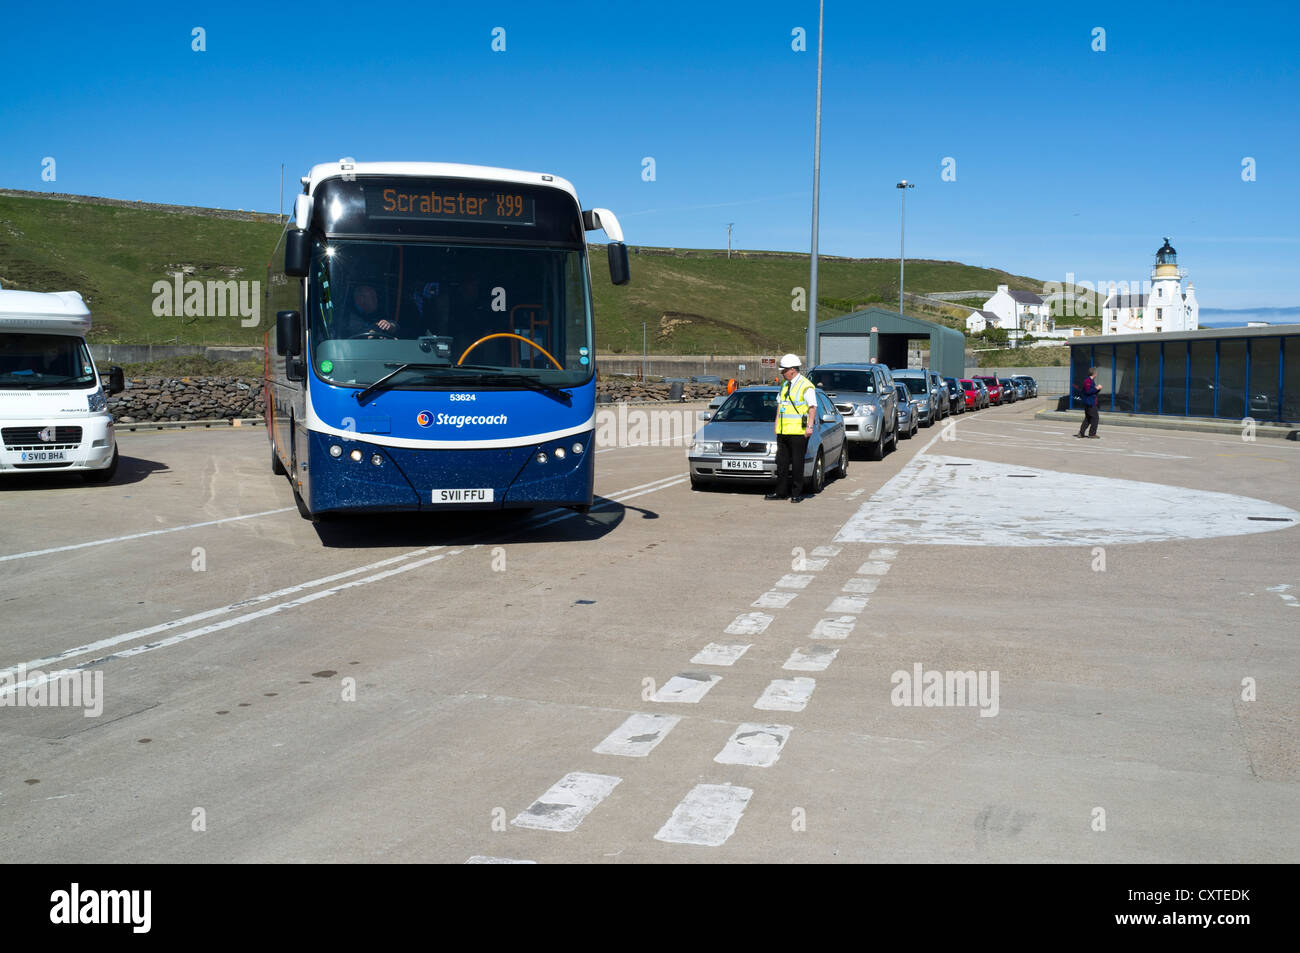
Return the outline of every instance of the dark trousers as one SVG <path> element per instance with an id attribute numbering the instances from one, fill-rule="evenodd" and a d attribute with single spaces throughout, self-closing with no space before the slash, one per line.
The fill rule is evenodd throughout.
<path id="1" fill-rule="evenodd" d="M 780 496 L 787 496 L 791 490 L 791 481 L 793 488 L 792 495 L 801 496 L 803 492 L 804 462 L 808 438 L 804 433 L 777 435 L 776 463 L 777 477 L 775 493 Z"/>
<path id="2" fill-rule="evenodd" d="M 1095 436 L 1097 432 L 1099 419 L 1098 410 L 1097 405 L 1083 407 L 1084 418 L 1079 431 L 1079 436 L 1085 436 L 1085 432 L 1090 426 L 1090 430 L 1087 436 Z"/>

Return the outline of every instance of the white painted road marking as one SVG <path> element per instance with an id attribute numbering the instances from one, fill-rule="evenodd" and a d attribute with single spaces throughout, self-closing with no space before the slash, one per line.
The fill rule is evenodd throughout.
<path id="1" fill-rule="evenodd" d="M 137 533 L 33 551 L 0 556 L 0 562 L 27 558 L 128 541 L 205 527 L 267 516 L 291 511 L 295 507 L 286 507 L 261 512 L 212 520 L 163 529 Z"/>
<path id="2" fill-rule="evenodd" d="M 815 680 L 807 677 L 798 677 L 791 679 L 779 679 L 771 682 L 753 707 L 762 710 L 801 711 L 805 708 L 815 687 Z"/>
<path id="3" fill-rule="evenodd" d="M 481 855 L 473 855 L 464 863 L 469 864 L 536 864 L 536 861 L 496 857 Z"/>
<path id="4" fill-rule="evenodd" d="M 802 571 L 819 572 L 827 567 L 829 560 L 826 558 L 812 558 L 806 557 L 800 561 L 799 569 Z"/>
<path id="5" fill-rule="evenodd" d="M 652 697 L 651 701 L 669 703 L 698 703 L 721 677 L 708 673 L 685 672 L 671 677 Z"/>
<path id="6" fill-rule="evenodd" d="M 835 613 L 860 613 L 867 607 L 868 597 L 842 596 L 836 596 L 824 611 Z"/>
<path id="7" fill-rule="evenodd" d="M 660 743 L 680 720 L 680 716 L 644 713 L 634 713 L 592 750 L 596 753 L 633 757 L 645 757 Z"/>
<path id="8" fill-rule="evenodd" d="M 821 671 L 826 669 L 840 651 L 836 648 L 817 646 L 812 647 L 795 649 L 784 665 L 782 669 L 794 671 Z"/>
<path id="9" fill-rule="evenodd" d="M 795 589 L 804 589 L 816 577 L 810 574 L 786 574 L 775 584 L 776 588 Z"/>
<path id="10" fill-rule="evenodd" d="M 784 608 L 796 597 L 798 593 L 773 591 L 762 593 L 751 605 L 758 608 Z"/>
<path id="11" fill-rule="evenodd" d="M 763 767 L 769 767 L 778 760 L 782 749 L 793 728 L 786 725 L 746 723 L 739 725 L 720 753 L 714 759 L 716 763 Z"/>
<path id="12" fill-rule="evenodd" d="M 655 836 L 656 840 L 671 843 L 704 846 L 720 846 L 733 834 L 753 793 L 752 789 L 728 784 L 699 784 L 694 787 L 674 810 L 672 815 Z"/>
<path id="13" fill-rule="evenodd" d="M 849 578 L 842 587 L 843 592 L 866 595 L 875 592 L 878 585 L 878 579 L 874 578 Z"/>
<path id="14" fill-rule="evenodd" d="M 891 560 L 897 556 L 898 550 L 891 548 L 882 548 L 874 548 L 869 554 L 868 560 Z"/>
<path id="15" fill-rule="evenodd" d="M 774 616 L 760 612 L 750 612 L 739 616 L 724 629 L 725 634 L 751 636 L 760 634 L 765 631 L 773 620 Z"/>
<path id="16" fill-rule="evenodd" d="M 819 557 L 836 557 L 842 551 L 842 547 L 831 545 L 822 545 L 812 549 L 812 555 Z"/>
<path id="17" fill-rule="evenodd" d="M 533 829 L 566 832 L 574 831 L 583 820 L 621 781 L 618 777 L 572 771 L 550 788 L 537 800 L 511 822 L 515 826 Z"/>
<path id="18" fill-rule="evenodd" d="M 1272 503 L 1236 495 L 1090 475 L 1017 467 L 1015 471 L 1035 474 L 1035 479 L 1005 480 L 1009 468 L 1003 464 L 943 456 L 914 458 L 844 525 L 834 538 L 842 542 L 888 541 L 911 544 L 989 546 L 1097 546 L 1240 535 L 1293 528 L 1300 523 L 1300 512 Z"/>
<path id="19" fill-rule="evenodd" d="M 852 615 L 843 615 L 836 619 L 822 619 L 816 624 L 810 637 L 814 639 L 823 639 L 842 640 L 847 638 L 852 632 L 856 623 L 856 617 Z"/>
<path id="20" fill-rule="evenodd" d="M 860 575 L 882 576 L 888 573 L 890 568 L 890 563 L 885 561 L 874 560 L 863 563 L 856 572 Z"/>
<path id="21" fill-rule="evenodd" d="M 746 643 L 709 643 L 689 661 L 693 664 L 727 666 L 733 665 L 752 645 Z"/>

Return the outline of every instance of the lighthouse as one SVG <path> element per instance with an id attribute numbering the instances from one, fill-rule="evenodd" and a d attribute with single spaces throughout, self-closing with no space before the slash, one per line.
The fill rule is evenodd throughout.
<path id="1" fill-rule="evenodd" d="M 1199 307 L 1192 282 L 1188 280 L 1186 293 L 1182 289 L 1182 281 L 1187 275 L 1178 265 L 1177 253 L 1166 236 L 1162 246 L 1157 250 L 1151 276 L 1149 293 L 1135 294 L 1111 294 L 1103 307 L 1102 334 L 1178 332 L 1199 329 Z"/>

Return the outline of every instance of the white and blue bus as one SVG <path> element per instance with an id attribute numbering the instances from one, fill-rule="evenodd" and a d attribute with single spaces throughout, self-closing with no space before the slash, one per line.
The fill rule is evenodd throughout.
<path id="1" fill-rule="evenodd" d="M 553 175 L 444 163 L 354 163 L 347 159 L 313 167 L 268 269 L 267 310 L 277 316 L 266 342 L 266 412 L 274 472 L 288 472 L 300 512 L 311 520 L 330 513 L 567 506 L 584 511 L 592 504 L 595 401 L 593 312 L 585 231 L 601 229 L 607 234 L 611 282 L 628 282 L 627 254 L 618 220 L 607 209 L 582 210 L 571 183 Z"/>

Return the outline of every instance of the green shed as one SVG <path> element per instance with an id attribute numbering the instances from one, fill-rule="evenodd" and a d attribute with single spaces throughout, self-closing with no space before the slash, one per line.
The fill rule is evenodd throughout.
<path id="1" fill-rule="evenodd" d="M 873 359 L 892 368 L 907 367 L 909 341 L 921 339 L 929 340 L 929 367 L 941 376 L 961 378 L 965 375 L 965 334 L 955 329 L 883 308 L 871 308 L 817 323 L 819 364 L 850 362 L 867 363 Z"/>

